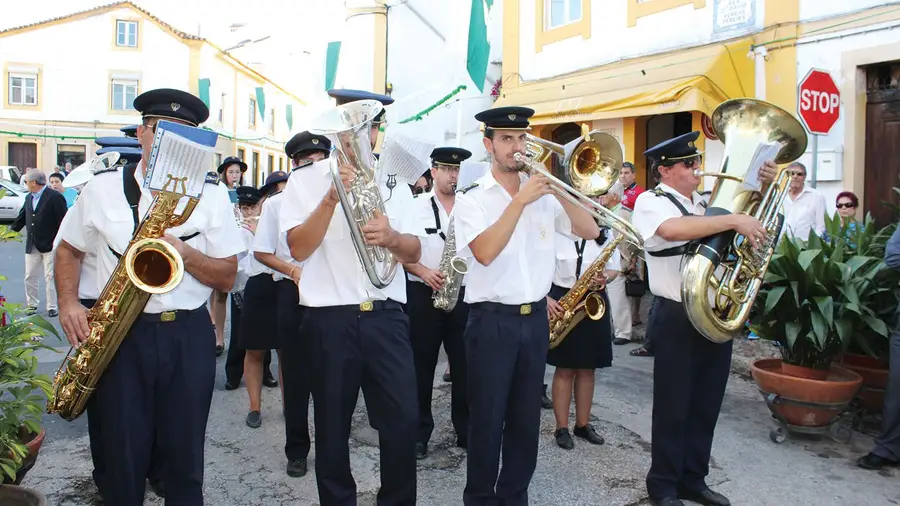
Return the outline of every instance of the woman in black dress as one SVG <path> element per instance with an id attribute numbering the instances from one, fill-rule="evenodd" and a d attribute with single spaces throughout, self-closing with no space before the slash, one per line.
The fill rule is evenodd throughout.
<path id="1" fill-rule="evenodd" d="M 573 434 L 593 444 L 603 444 L 604 440 L 589 422 L 594 390 L 595 369 L 609 367 L 612 362 L 612 332 L 610 304 L 605 289 L 606 282 L 615 276 L 620 264 L 619 252 L 615 249 L 604 269 L 595 279 L 595 284 L 607 307 L 603 318 L 595 321 L 585 317 L 556 348 L 548 351 L 547 363 L 556 367 L 552 384 L 552 401 L 556 424 L 555 438 L 558 445 L 566 450 L 574 448 Z M 612 232 L 605 228 L 595 241 L 573 241 L 558 235 L 556 272 L 548 298 L 548 312 L 550 317 L 563 310 L 558 302 L 590 267 L 599 256 L 602 250 L 612 238 Z M 576 423 L 571 434 L 568 428 L 570 402 L 574 387 L 576 413 Z"/>

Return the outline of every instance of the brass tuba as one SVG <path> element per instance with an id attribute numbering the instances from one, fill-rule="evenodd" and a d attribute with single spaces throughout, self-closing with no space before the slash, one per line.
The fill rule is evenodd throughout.
<path id="1" fill-rule="evenodd" d="M 95 387 L 125 337 L 153 294 L 167 293 L 179 285 L 184 273 L 183 260 L 173 246 L 160 239 L 168 229 L 185 223 L 199 202 L 199 198 L 190 198 L 180 215 L 174 212 L 184 193 L 177 191 L 178 180 L 170 175 L 164 190 L 158 193 L 146 215 L 139 225 L 128 246 L 92 309 L 88 313 L 87 318 L 90 329 L 90 336 L 80 347 L 71 349 L 55 375 L 54 391 L 47 404 L 47 413 L 57 413 L 68 421 L 74 420 L 82 414 Z"/>
<path id="2" fill-rule="evenodd" d="M 783 168 L 764 195 L 747 189 L 743 186 L 758 147 L 766 143 L 775 143 L 781 147 L 774 161 L 779 164 L 787 164 L 799 158 L 805 152 L 808 138 L 803 126 L 787 111 L 761 100 L 744 98 L 726 101 L 718 106 L 712 116 L 713 130 L 726 146 L 719 173 L 707 173 L 696 171 L 698 176 L 716 177 L 706 216 L 746 213 L 756 217 L 767 231 L 766 241 L 759 250 L 754 250 L 749 241 L 732 231 L 724 232 L 696 242 L 684 258 L 681 292 L 684 308 L 693 326 L 710 341 L 718 343 L 730 341 L 741 332 L 747 320 L 773 254 L 784 219 L 780 211 L 787 192 L 789 172 Z"/>
<path id="3" fill-rule="evenodd" d="M 363 268 L 373 286 L 383 288 L 390 284 L 396 273 L 397 261 L 387 248 L 365 244 L 361 228 L 373 218 L 375 209 L 384 214 L 384 205 L 376 175 L 371 140 L 372 121 L 384 107 L 376 100 L 363 100 L 342 105 L 328 111 L 313 121 L 317 128 L 310 128 L 310 133 L 326 136 L 332 142 L 332 152 L 330 156 L 330 166 L 335 188 L 348 223 L 354 246 Z M 354 168 L 355 174 L 349 193 L 345 191 L 339 172 L 341 165 L 349 165 Z"/>

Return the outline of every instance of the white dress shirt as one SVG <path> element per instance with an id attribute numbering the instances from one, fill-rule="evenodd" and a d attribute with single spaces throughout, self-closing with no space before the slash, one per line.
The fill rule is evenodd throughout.
<path id="1" fill-rule="evenodd" d="M 632 218 L 632 223 L 644 241 L 645 259 L 647 265 L 650 291 L 655 295 L 681 303 L 682 265 L 682 255 L 663 257 L 652 256 L 648 252 L 659 251 L 685 244 L 689 241 L 668 241 L 657 235 L 658 228 L 666 220 L 683 216 L 682 212 L 665 196 L 657 196 L 653 191 L 647 191 L 638 196 Z M 696 191 L 692 193 L 692 199 L 687 198 L 668 185 L 660 183 L 658 187 L 676 198 L 689 213 L 701 216 L 705 214 L 708 197 L 702 196 Z"/>
<path id="2" fill-rule="evenodd" d="M 134 225 L 132 213 L 122 189 L 122 174 L 121 170 L 97 175 L 84 187 L 83 196 L 67 213 L 68 220 L 60 227 L 59 236 L 76 249 L 86 252 L 96 249 L 98 262 L 95 286 L 100 289 L 104 287 L 118 263 L 118 259 L 109 250 L 109 246 L 121 255 L 125 252 L 132 236 Z M 202 253 L 213 258 L 227 258 L 245 251 L 239 228 L 234 218 L 233 207 L 225 191 L 214 185 L 204 185 L 204 191 L 198 204 L 185 224 L 168 230 L 168 235 L 183 237 L 198 232 L 197 236 L 188 240 L 187 244 Z M 143 312 L 151 314 L 174 310 L 189 310 L 198 308 L 207 302 L 212 290 L 186 272 L 180 284 L 169 293 L 151 296 Z M 134 175 L 141 189 L 138 211 L 139 218 L 145 216 L 153 201 L 150 190 L 143 187 L 139 169 Z M 180 213 L 188 199 L 183 198 L 175 211 Z M 82 283 L 91 281 L 82 279 Z"/>
<path id="3" fill-rule="evenodd" d="M 821 236 L 825 231 L 826 201 L 824 195 L 811 187 L 804 187 L 801 193 L 794 200 L 789 193 L 784 200 L 785 225 L 783 233 L 796 237 L 804 241 L 808 239 L 810 230 L 815 230 L 816 235 Z"/>
<path id="4" fill-rule="evenodd" d="M 228 293 L 238 293 L 244 291 L 246 284 L 250 277 L 250 273 L 252 268 L 250 262 L 252 258 L 250 251 L 254 237 L 252 232 L 244 228 L 241 228 L 241 233 L 243 244 L 247 251 L 238 255 L 238 267 L 234 285 Z"/>
<path id="5" fill-rule="evenodd" d="M 82 258 L 79 281 L 78 294 L 79 299 L 95 300 L 98 299 L 103 287 L 98 285 L 97 275 L 98 263 L 97 253 L 94 251 L 86 252 Z M 59 227 L 61 231 L 65 225 L 67 220 L 71 219 L 72 213 L 67 212 Z M 53 248 L 56 252 L 62 237 L 58 233 L 54 241 Z"/>
<path id="6" fill-rule="evenodd" d="M 253 252 L 258 252 L 274 254 L 278 259 L 296 266 L 301 267 L 302 263 L 293 259 L 287 241 L 287 232 L 279 232 L 280 211 L 283 199 L 284 192 L 280 191 L 265 198 L 252 247 Z M 285 275 L 276 270 L 269 269 L 275 281 L 286 279 Z"/>
<path id="7" fill-rule="evenodd" d="M 467 259 L 469 265 L 468 282 L 465 294 L 465 303 L 492 302 L 511 305 L 534 303 L 549 294 L 555 270 L 556 258 L 555 234 L 560 233 L 567 236 L 573 235 L 571 221 L 561 205 L 553 195 L 545 195 L 525 207 L 506 246 L 488 266 L 479 263 L 469 249 L 469 244 L 497 221 L 512 201 L 512 197 L 495 179 L 491 171 L 477 181 L 478 186 L 457 195 L 454 211 L 457 254 Z M 527 175 L 519 174 L 522 186 L 527 180 Z"/>
<path id="8" fill-rule="evenodd" d="M 324 307 L 359 304 L 364 302 L 390 299 L 402 304 L 406 302 L 405 278 L 402 266 L 398 262 L 392 282 L 382 290 L 374 287 L 363 269 L 352 240 L 349 226 L 342 207 L 339 203 L 335 208 L 323 241 L 305 262 L 299 285 L 299 304 L 310 307 Z M 333 179 L 329 168 L 330 160 L 326 159 L 307 166 L 292 174 L 284 191 L 283 201 L 280 209 L 279 232 L 286 233 L 305 222 L 319 205 L 332 186 Z M 385 212 L 393 229 L 402 234 L 424 235 L 424 227 L 417 223 L 411 208 L 403 208 L 401 201 L 392 199 L 385 204 Z"/>
<path id="9" fill-rule="evenodd" d="M 438 232 L 428 234 L 427 230 L 438 229 L 446 236 L 451 218 L 447 210 L 433 192 L 422 195 L 414 199 L 413 206 L 417 221 L 424 225 L 423 234 L 421 238 L 421 256 L 419 263 L 429 269 L 438 270 L 445 245 L 445 241 Z M 409 273 L 408 276 L 411 281 L 425 283 L 421 278 Z M 438 224 L 435 220 L 434 205 L 438 209 Z M 461 286 L 466 286 L 466 277 L 464 275 Z"/>
<path id="10" fill-rule="evenodd" d="M 581 245 L 582 239 L 575 241 L 560 234 L 556 234 L 556 270 L 554 275 L 553 284 L 565 288 L 572 288 L 577 280 L 577 265 L 578 255 L 577 248 Z M 613 231 L 609 230 L 607 234 L 608 238 L 600 247 L 595 240 L 585 240 L 582 256 L 581 276 L 586 272 L 600 255 L 602 251 L 613 239 Z M 620 254 L 617 247 L 605 265 L 603 271 L 609 270 L 620 271 Z"/>

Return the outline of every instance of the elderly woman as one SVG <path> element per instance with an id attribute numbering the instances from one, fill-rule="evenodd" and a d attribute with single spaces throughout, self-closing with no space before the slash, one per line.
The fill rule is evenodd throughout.
<path id="1" fill-rule="evenodd" d="M 843 191 L 838 194 L 836 198 L 836 204 L 837 214 L 840 219 L 841 226 L 844 228 L 844 239 L 849 247 L 853 250 L 856 246 L 854 240 L 858 230 L 862 230 L 864 226 L 856 220 L 856 214 L 859 203 L 858 197 L 852 191 Z M 821 236 L 825 241 L 829 240 L 829 236 L 826 230 Z"/>

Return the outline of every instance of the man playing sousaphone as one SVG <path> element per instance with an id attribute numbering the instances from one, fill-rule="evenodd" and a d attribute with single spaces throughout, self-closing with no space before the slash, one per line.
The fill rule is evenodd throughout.
<path id="1" fill-rule="evenodd" d="M 143 505 L 145 480 L 155 436 L 159 448 L 168 504 L 202 505 L 205 434 L 215 377 L 215 335 L 206 305 L 213 288 L 227 292 L 233 284 L 237 268 L 236 256 L 243 248 L 238 225 L 231 217 L 233 207 L 225 192 L 206 190 L 184 224 L 167 230 L 163 240 L 174 248 L 183 261 L 184 273 L 181 282 L 169 293 L 151 296 L 108 364 L 90 399 L 102 424 L 108 488 L 103 493 L 107 504 L 124 505 Z M 107 285 L 140 222 L 153 204 L 156 193 L 143 185 L 158 120 L 166 120 L 196 127 L 208 118 L 209 110 L 199 98 L 177 89 L 157 89 L 143 93 L 134 100 L 134 106 L 144 117 L 136 132 L 144 155 L 135 172 L 118 169 L 96 175 L 71 210 L 69 219 L 59 232 L 62 237 L 56 256 L 56 278 L 60 304 L 60 321 L 71 346 L 81 346 L 89 338 L 88 311 L 79 301 L 80 263 L 86 252 L 97 250 L 97 284 Z M 127 195 L 135 200 L 135 208 L 131 208 Z"/>

